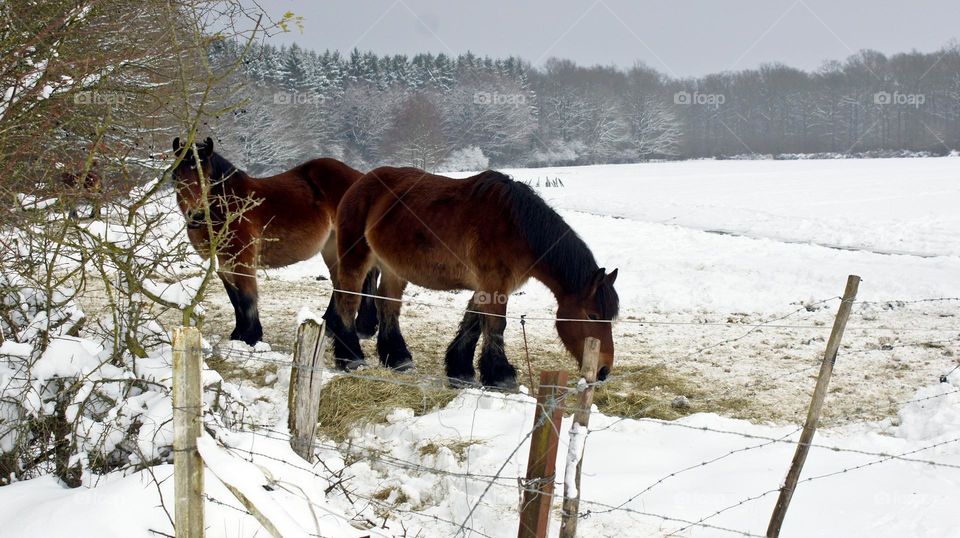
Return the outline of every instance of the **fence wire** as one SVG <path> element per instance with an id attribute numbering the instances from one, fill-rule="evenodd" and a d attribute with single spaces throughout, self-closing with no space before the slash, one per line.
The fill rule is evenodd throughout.
<path id="1" fill-rule="evenodd" d="M 472 482 L 483 488 L 479 495 L 470 497 L 466 515 L 461 519 L 449 519 L 419 510 L 406 508 L 347 486 L 351 477 L 343 477 L 349 465 L 336 472 L 324 466 L 323 472 L 250 449 L 227 447 L 230 452 L 245 459 L 263 458 L 312 475 L 328 484 L 327 493 L 340 492 L 351 504 L 366 503 L 357 513 L 358 518 L 371 506 L 386 514 L 399 514 L 448 526 L 454 536 L 468 535 L 489 536 L 486 532 L 470 526 L 478 509 L 490 505 L 484 502 L 491 490 L 514 491 L 519 496 L 530 487 L 523 478 L 506 472 L 537 427 L 549 418 L 550 413 L 543 413 L 540 422 L 522 434 L 493 474 L 469 472 L 470 460 L 460 463 L 467 471 L 444 469 L 401 458 L 376 448 L 316 441 L 316 455 L 320 460 L 332 453 L 353 457 L 358 456 L 385 468 Z M 731 528 L 711 523 L 717 517 L 780 491 L 779 485 L 745 497 L 698 518 L 681 517 L 639 509 L 636 505 L 648 493 L 680 475 L 692 473 L 735 456 L 778 445 L 797 446 L 799 426 L 782 435 L 767 436 L 690 424 L 679 421 L 651 420 L 660 427 L 681 428 L 707 433 L 740 437 L 751 444 L 730 449 L 667 473 L 616 503 L 602 502 L 585 498 L 579 502 L 587 509 L 578 517 L 585 519 L 616 513 L 657 520 L 676 526 L 671 535 L 695 528 L 741 536 L 762 536 L 747 530 Z M 928 466 L 952 472 L 960 469 L 960 465 L 915 456 L 920 453 L 960 442 L 959 437 L 938 441 L 900 453 L 866 450 L 827 443 L 810 443 L 811 448 L 838 453 L 848 453 L 875 459 L 801 479 L 801 484 L 846 474 L 892 461 Z M 620 320 L 641 325 L 693 325 L 743 329 L 743 333 L 701 346 L 686 355 L 682 359 L 696 358 L 708 351 L 742 341 L 760 330 L 829 329 L 829 325 L 792 324 L 784 320 L 841 298 L 831 297 L 792 310 L 757 323 L 661 322 L 642 320 Z M 418 374 L 406 376 L 388 377 L 369 370 L 335 372 L 323 367 L 314 368 L 297 365 L 299 371 L 320 371 L 329 376 L 343 376 L 375 383 L 385 383 L 415 388 L 422 391 L 438 390 L 447 386 L 447 377 Z M 910 328 L 902 332 L 952 333 L 952 338 L 922 339 L 851 349 L 847 346 L 840 348 L 840 360 L 864 354 L 907 349 L 934 348 L 960 344 L 960 328 Z M 228 428 L 221 423 L 218 427 L 275 441 L 290 442 L 290 433 L 269 424 L 245 422 L 241 418 Z M 232 361 L 245 361 L 289 367 L 290 360 L 243 349 L 225 348 L 219 350 L 222 357 Z M 638 412 L 628 416 L 607 415 L 612 421 L 587 430 L 587 437 L 611 429 L 623 421 L 641 419 L 657 408 L 674 405 L 671 398 L 655 399 Z M 960 298 L 945 297 L 907 301 L 884 301 L 856 302 L 860 307 L 896 307 L 912 304 L 957 302 Z M 615 382 L 639 379 L 664 363 L 660 363 L 622 374 L 614 374 L 593 386 L 601 388 Z M 960 392 L 959 387 L 936 394 L 892 402 L 888 405 L 898 407 L 947 397 Z M 476 388 L 476 399 L 493 398 L 529 402 L 529 397 Z M 821 365 L 819 361 L 769 377 L 766 381 L 780 381 L 815 370 Z M 728 399 L 737 386 L 726 391 L 696 400 L 701 404 Z M 847 331 L 901 331 L 895 327 L 875 326 L 848 326 Z M 570 320 L 525 316 L 498 316 L 529 321 L 566 321 Z M 562 398 L 551 403 L 567 414 L 575 408 Z M 943 380 L 957 369 L 959 365 L 945 372 L 932 372 L 930 378 Z M 448 305 L 439 305 L 400 299 L 405 303 L 464 310 Z M 276 353 L 291 354 L 293 350 L 271 349 Z M 562 481 L 554 477 L 554 484 L 562 489 Z M 367 525 L 379 524 L 368 518 Z M 210 502 L 221 502 L 209 497 Z"/>

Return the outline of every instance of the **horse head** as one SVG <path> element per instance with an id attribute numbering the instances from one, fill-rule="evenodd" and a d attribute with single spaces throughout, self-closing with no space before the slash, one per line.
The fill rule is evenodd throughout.
<path id="1" fill-rule="evenodd" d="M 558 297 L 557 324 L 558 335 L 568 351 L 577 359 L 578 363 L 582 363 L 586 337 L 592 337 L 600 340 L 600 352 L 598 374 L 598 379 L 602 381 L 606 378 L 612 369 L 614 358 L 614 349 L 612 333 L 612 322 L 617 315 L 619 300 L 613 285 L 619 273 L 616 269 L 608 274 L 600 267 L 586 286 L 577 292 Z"/>
<path id="2" fill-rule="evenodd" d="M 207 207 L 211 184 L 220 178 L 213 178 L 214 172 L 213 162 L 214 150 L 214 141 L 208 136 L 204 142 L 191 146 L 183 145 L 178 137 L 173 140 L 174 155 L 177 160 L 176 165 L 171 172 L 175 187 L 178 203 L 187 221 L 188 228 L 197 228 L 203 225 L 205 208 Z"/>

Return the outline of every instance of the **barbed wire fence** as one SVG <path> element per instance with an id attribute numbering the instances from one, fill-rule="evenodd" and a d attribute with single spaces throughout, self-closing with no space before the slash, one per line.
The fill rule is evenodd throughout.
<path id="1" fill-rule="evenodd" d="M 228 434 L 293 445 L 295 435 L 278 423 L 248 421 L 242 412 L 226 418 L 207 409 L 201 414 L 206 429 L 232 457 L 251 463 L 288 469 L 324 483 L 322 499 L 265 475 L 264 484 L 300 499 L 312 511 L 330 511 L 327 497 L 340 500 L 353 512 L 347 523 L 371 536 L 407 536 L 408 529 L 395 527 L 399 523 L 440 526 L 456 536 L 491 536 L 475 518 L 479 510 L 503 510 L 502 503 L 488 501 L 492 491 L 501 499 L 506 495 L 515 496 L 520 511 L 524 494 L 543 493 L 543 480 L 533 481 L 518 473 L 524 466 L 517 460 L 539 427 L 543 427 L 553 411 L 569 414 L 577 408 L 567 400 L 585 390 L 583 380 L 557 387 L 561 395 L 540 404 L 545 407 L 532 426 L 523 430 L 495 469 L 484 472 L 471 472 L 470 449 L 454 468 L 427 465 L 422 457 L 418 460 L 399 457 L 382 448 L 315 438 L 310 458 L 294 461 L 277 455 L 276 449 L 260 450 L 231 441 Z M 613 429 L 625 421 L 642 419 L 661 428 L 676 428 L 743 439 L 744 444 L 668 472 L 617 502 L 592 499 L 588 482 L 579 501 L 584 509 L 577 517 L 584 520 L 618 513 L 640 521 L 657 521 L 673 535 L 697 529 L 712 535 L 766 536 L 756 529 L 738 529 L 716 523 L 715 519 L 739 508 L 763 501 L 782 491 L 781 475 L 767 488 L 695 517 L 681 514 L 659 513 L 643 508 L 643 499 L 668 482 L 733 458 L 776 446 L 799 447 L 801 427 L 789 428 L 779 435 L 767 436 L 745 431 L 648 418 L 657 409 L 676 407 L 674 398 L 655 398 L 636 412 L 624 415 L 604 413 L 608 420 L 585 431 L 585 439 Z M 433 477 L 463 484 L 465 510 L 456 518 L 404 500 L 391 485 L 373 492 L 361 485 L 356 485 L 347 460 L 373 464 L 387 477 L 396 472 Z M 953 471 L 960 469 L 960 465 L 923 456 L 934 450 L 956 445 L 960 437 L 939 440 L 901 452 L 873 451 L 826 442 L 805 442 L 817 454 L 828 452 L 849 454 L 869 459 L 798 480 L 799 485 L 843 475 L 895 461 Z M 691 360 L 702 356 L 705 352 L 737 343 L 760 331 L 798 330 L 829 331 L 827 324 L 789 323 L 799 313 L 825 307 L 842 298 L 837 296 L 802 305 L 788 312 L 754 323 L 685 322 L 630 319 L 617 322 L 644 325 L 684 325 L 738 329 L 743 332 L 697 347 L 684 357 Z M 841 348 L 841 360 L 880 351 L 923 349 L 947 349 L 960 344 L 960 329 L 952 327 L 909 327 L 850 325 L 846 330 L 878 333 L 939 335 L 936 339 L 920 337 L 879 347 Z M 323 375 L 326 382 L 339 377 L 372 384 L 385 384 L 422 391 L 425 410 L 429 403 L 428 393 L 447 390 L 445 376 L 383 374 L 374 369 L 336 373 L 322 364 L 318 366 L 297 365 L 298 375 Z M 219 350 L 224 360 L 289 368 L 290 361 L 267 353 L 233 348 Z M 530 397 L 472 388 L 459 404 L 464 407 L 474 400 L 473 418 L 476 422 L 481 400 L 492 399 L 530 403 Z M 947 297 L 916 300 L 859 301 L 852 304 L 857 308 L 894 309 L 909 305 L 959 302 L 960 298 Z M 900 407 L 932 401 L 960 392 L 960 388 L 950 388 L 934 394 L 890 402 L 880 413 L 885 414 Z M 613 383 L 642 378 L 658 364 L 610 376 L 588 385 L 601 390 Z M 257 514 L 235 498 L 222 499 L 203 492 L 203 500 L 257 518 Z M 729 399 L 740 387 L 733 386 L 697 400 L 702 407 Z M 821 366 L 819 362 L 771 376 L 771 380 L 792 380 Z M 945 382 L 957 367 L 930 372 L 930 379 Z M 558 321 L 553 318 L 525 315 L 508 317 L 528 321 Z M 563 488 L 565 480 L 552 475 L 544 478 L 554 487 Z M 456 431 L 466 441 L 475 441 L 473 429 L 469 432 Z M 408 304 L 422 304 L 434 307 L 455 307 L 401 299 Z M 342 466 L 327 466 L 324 460 L 341 458 Z M 215 404 L 219 408 L 229 407 L 218 400 L 231 395 L 220 393 Z M 274 353 L 295 354 L 297 350 L 273 349 Z M 559 435 L 563 424 L 548 424 Z M 479 494 L 470 495 L 471 487 L 480 488 Z M 317 524 L 317 532 L 307 531 L 305 535 L 321 535 Z"/>

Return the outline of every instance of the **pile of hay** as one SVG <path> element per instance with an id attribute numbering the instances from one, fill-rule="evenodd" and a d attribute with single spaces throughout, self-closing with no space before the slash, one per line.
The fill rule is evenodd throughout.
<path id="1" fill-rule="evenodd" d="M 377 368 L 363 371 L 355 375 L 339 375 L 324 385 L 321 391 L 318 432 L 338 442 L 344 441 L 352 430 L 367 424 L 385 423 L 387 414 L 398 408 L 411 408 L 417 417 L 443 407 L 456 397 L 457 391 L 432 383 L 423 382 L 414 374 L 399 374 L 390 370 Z"/>
<path id="2" fill-rule="evenodd" d="M 635 418 L 653 418 L 665 420 L 673 420 L 696 412 L 714 412 L 736 416 L 746 407 L 747 402 L 742 399 L 733 397 L 721 398 L 707 398 L 706 392 L 694 384 L 691 380 L 673 372 L 663 365 L 631 366 L 615 368 L 608 382 L 599 386 L 594 394 L 594 403 L 603 414 Z"/>

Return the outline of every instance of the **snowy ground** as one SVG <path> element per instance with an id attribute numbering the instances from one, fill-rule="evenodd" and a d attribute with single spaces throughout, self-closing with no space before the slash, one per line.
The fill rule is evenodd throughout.
<path id="1" fill-rule="evenodd" d="M 960 301 L 910 302 L 960 296 L 960 158 L 937 159 L 802 161 L 709 161 L 508 171 L 517 179 L 531 181 L 590 245 L 602 266 L 619 267 L 622 322 L 616 326 L 617 363 L 623 371 L 659 365 L 697 387 L 693 410 L 713 410 L 712 401 L 735 397 L 745 403 L 722 416 L 701 412 L 673 422 L 625 419 L 594 413 L 584 464 L 582 536 L 725 536 L 728 529 L 762 535 L 792 452 L 797 433 L 838 301 L 816 302 L 840 295 L 848 273 L 864 279 L 838 361 L 825 412 L 828 428 L 818 433 L 816 444 L 844 449 L 813 448 L 797 494 L 783 529 L 783 536 L 953 536 L 960 520 L 954 506 L 960 499 L 960 376 L 940 385 L 938 378 L 956 365 L 960 344 Z M 296 462 L 285 441 L 247 434 L 224 434 L 220 440 L 333 513 L 383 525 L 373 496 L 386 491 L 384 502 L 396 505 L 380 532 L 393 536 L 451 536 L 462 522 L 469 536 L 502 536 L 516 533 L 517 481 L 527 461 L 524 437 L 533 421 L 531 399 L 465 391 L 443 410 L 418 417 L 401 409 L 390 414 L 388 423 L 356 432 L 351 442 L 322 449 L 325 466 L 310 472 L 277 461 Z M 97 488 L 66 491 L 47 478 L 0 488 L 0 518 L 7 536 L 75 536 L 73 521 L 97 519 L 90 536 L 151 536 L 149 529 L 170 532 L 153 481 L 143 474 L 108 478 Z M 297 310 L 305 306 L 321 311 L 329 295 L 329 283 L 313 280 L 326 272 L 318 259 L 268 273 L 260 291 L 267 340 L 279 349 L 290 348 Z M 409 305 L 402 320 L 423 377 L 440 376 L 439 360 L 468 297 L 410 288 L 409 297 L 435 306 Z M 550 322 L 532 320 L 527 327 L 535 367 L 566 365 Z M 261 403 L 260 423 L 285 424 L 285 368 L 263 386 L 247 388 Z M 208 502 L 209 536 L 264 535 L 252 518 Z M 510 302 L 510 315 L 552 317 L 555 304 L 545 288 L 533 282 Z M 215 340 L 232 329 L 232 310 L 219 290 L 208 304 L 208 336 Z M 306 530 L 314 529 L 310 506 L 285 490 L 273 494 Z M 354 502 L 321 477 L 342 470 L 350 479 Z M 519 367 L 522 340 L 518 322 L 508 324 L 507 345 Z M 792 314 L 769 327 L 751 332 L 754 324 Z M 215 484 L 210 495 L 227 502 L 231 496 Z M 564 188 L 543 188 L 546 178 L 563 180 Z M 159 490 L 172 500 L 172 482 L 166 479 Z M 161 479 L 170 475 L 170 467 L 153 469 Z M 122 504 L 125 518 L 111 519 Z M 488 476 L 499 475 L 487 492 Z"/>
<path id="2" fill-rule="evenodd" d="M 959 332 L 957 301 L 901 303 L 923 299 L 960 297 L 960 212 L 960 182 L 960 158 L 806 161 L 716 161 L 520 170 L 509 171 L 517 179 L 541 184 L 540 192 L 555 205 L 591 247 L 602 266 L 621 269 L 617 283 L 623 322 L 616 326 L 617 365 L 635 367 L 663 365 L 717 397 L 722 394 L 747 400 L 737 416 L 765 420 L 801 421 L 809 400 L 807 376 L 814 373 L 837 308 L 836 300 L 806 310 L 801 307 L 841 295 L 848 273 L 864 279 L 843 345 L 848 357 L 840 361 L 832 387 L 837 399 L 826 409 L 826 420 L 832 423 L 884 418 L 897 412 L 894 404 L 953 366 Z M 329 296 L 330 284 L 312 280 L 327 271 L 320 260 L 268 272 L 261 304 L 273 343 L 292 348 L 289 321 L 303 305 L 320 310 Z M 406 305 L 404 322 L 417 360 L 428 375 L 441 375 L 442 352 L 455 330 L 468 294 L 437 293 L 410 287 L 408 297 L 436 306 Z M 572 365 L 564 356 L 550 321 L 528 322 L 531 353 L 538 365 Z M 553 298 L 543 286 L 533 280 L 510 303 L 508 314 L 550 318 L 556 314 Z M 523 337 L 519 323 L 510 321 L 506 337 L 515 362 L 520 363 Z M 227 335 L 232 314 L 224 294 L 211 312 Z M 798 311 L 772 328 L 765 328 L 719 347 L 714 344 L 749 333 L 752 325 Z M 924 256 L 884 253 L 903 250 L 922 235 Z M 564 188 L 543 188 L 546 178 L 563 180 Z M 852 221 L 864 231 L 841 237 Z"/>
<path id="3" fill-rule="evenodd" d="M 319 450 L 324 466 L 309 467 L 291 452 L 286 442 L 259 435 L 224 434 L 240 473 L 266 485 L 268 476 L 285 486 L 268 495 L 307 533 L 312 532 L 317 511 L 325 528 L 340 530 L 323 536 L 359 536 L 346 522 L 367 523 L 373 536 L 454 536 L 462 523 L 466 536 L 510 536 L 517 530 L 518 477 L 523 476 L 528 445 L 524 438 L 534 418 L 531 398 L 465 392 L 441 411 L 418 417 L 401 409 L 390 414 L 388 424 L 359 432 L 349 445 Z M 694 415 L 674 422 L 623 420 L 594 413 L 587 443 L 582 485 L 581 536 L 711 536 L 762 535 L 798 435 L 794 426 L 756 425 L 711 414 Z M 906 405 L 900 413 L 900 427 L 888 423 L 850 426 L 819 432 L 782 536 L 953 536 L 960 520 L 954 507 L 960 495 L 960 397 L 956 394 L 960 380 L 954 376 L 950 383 L 922 390 L 917 397 L 930 399 Z M 159 502 L 173 500 L 170 465 L 134 475 L 106 477 L 97 487 L 66 490 L 47 477 L 0 489 L 0 511 L 6 536 L 152 536 L 154 531 L 171 532 Z M 207 503 L 208 537 L 263 536 L 255 520 L 219 503 Z M 208 471 L 206 493 L 214 499 L 236 506 L 220 483 Z M 385 503 L 400 502 L 387 520 L 381 520 L 374 497 L 380 492 Z M 351 499 L 335 488 L 340 477 L 348 480 Z M 447 448 L 465 440 L 472 441 L 463 452 Z M 561 434 L 561 454 L 565 452 L 568 420 Z M 364 449 L 366 458 L 349 457 Z M 440 449 L 428 452 L 423 449 L 432 444 Z"/>

